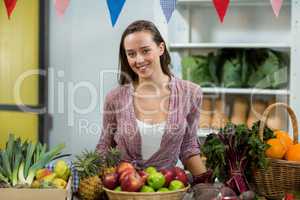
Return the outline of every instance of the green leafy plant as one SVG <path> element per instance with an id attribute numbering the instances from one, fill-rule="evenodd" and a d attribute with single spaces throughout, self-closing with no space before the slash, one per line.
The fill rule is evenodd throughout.
<path id="1" fill-rule="evenodd" d="M 14 134 L 10 134 L 8 141 L 5 148 L 0 150 L 0 181 L 13 187 L 17 185 L 31 185 L 36 174 L 36 171 L 42 168 L 51 161 L 58 155 L 59 155 L 64 147 L 64 144 L 60 144 L 56 146 L 48 151 L 46 151 L 46 146 L 39 143 L 36 144 L 28 141 L 22 142 L 20 138 L 15 138 Z"/>
<path id="2" fill-rule="evenodd" d="M 218 133 L 211 133 L 206 139 L 204 144 L 201 149 L 207 159 L 206 163 L 207 167 L 213 170 L 213 176 L 218 178 L 220 181 L 225 183 L 239 194 L 248 190 L 249 188 L 248 180 L 251 180 L 251 172 L 253 168 L 264 168 L 268 165 L 265 155 L 265 151 L 269 146 L 259 139 L 258 130 L 259 122 L 256 122 L 251 129 L 248 129 L 246 125 L 236 125 L 229 123 L 222 129 L 220 129 Z M 265 128 L 266 135 L 269 135 L 265 138 L 274 137 L 274 136 L 269 128 Z"/>
<path id="3" fill-rule="evenodd" d="M 209 87 L 214 86 L 218 84 L 218 80 L 216 74 L 216 67 L 214 62 L 213 61 L 214 58 L 212 54 L 207 55 L 209 56 L 189 56 L 182 59 L 182 75 L 183 79 L 188 80 L 189 80 L 204 87 Z"/>

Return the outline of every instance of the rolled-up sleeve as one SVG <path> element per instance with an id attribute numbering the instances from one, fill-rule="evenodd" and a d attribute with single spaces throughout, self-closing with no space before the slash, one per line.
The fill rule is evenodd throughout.
<path id="1" fill-rule="evenodd" d="M 182 163 L 185 163 L 185 160 L 192 156 L 200 154 L 200 148 L 197 137 L 197 133 L 198 125 L 200 114 L 200 107 L 202 100 L 202 93 L 200 88 L 198 88 L 194 93 L 192 96 L 190 111 L 187 116 L 187 126 L 186 130 L 181 147 L 180 153 L 179 157 Z"/>
<path id="2" fill-rule="evenodd" d="M 110 101 L 109 95 L 108 95 L 105 100 L 103 110 L 103 114 L 102 112 L 103 118 L 101 135 L 98 143 L 96 147 L 98 153 L 105 155 L 108 150 L 112 145 L 113 140 L 114 136 L 114 133 L 116 129 L 116 121 L 115 110 L 113 106 L 112 101 Z"/>

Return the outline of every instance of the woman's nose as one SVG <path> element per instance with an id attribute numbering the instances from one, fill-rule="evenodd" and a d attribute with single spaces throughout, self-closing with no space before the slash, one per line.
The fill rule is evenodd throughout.
<path id="1" fill-rule="evenodd" d="M 137 54 L 136 61 L 138 63 L 143 63 L 144 62 L 144 58 L 143 55 L 139 54 Z"/>

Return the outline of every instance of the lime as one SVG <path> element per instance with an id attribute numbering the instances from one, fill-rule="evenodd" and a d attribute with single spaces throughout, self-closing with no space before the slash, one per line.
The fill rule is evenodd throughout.
<path id="1" fill-rule="evenodd" d="M 122 191 L 121 188 L 121 186 L 117 186 L 114 190 L 115 191 Z"/>
<path id="2" fill-rule="evenodd" d="M 167 188 L 163 187 L 161 188 L 156 192 L 169 192 L 171 191 Z"/>
<path id="3" fill-rule="evenodd" d="M 150 175 L 151 174 L 157 172 L 156 168 L 152 166 L 148 167 L 144 170 L 144 171 Z"/>
<path id="4" fill-rule="evenodd" d="M 149 186 L 156 190 L 164 186 L 165 182 L 165 178 L 163 174 L 159 172 L 155 172 L 155 173 L 150 174 L 147 179 L 147 182 Z"/>
<path id="5" fill-rule="evenodd" d="M 181 189 L 185 187 L 184 185 L 181 181 L 177 180 L 174 180 L 170 182 L 169 189 L 170 190 L 172 191 Z"/>
<path id="6" fill-rule="evenodd" d="M 153 188 L 149 186 L 144 185 L 141 189 L 140 192 L 155 192 Z"/>

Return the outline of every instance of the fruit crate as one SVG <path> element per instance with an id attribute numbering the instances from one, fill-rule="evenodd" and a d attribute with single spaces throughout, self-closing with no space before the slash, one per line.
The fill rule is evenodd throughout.
<path id="1" fill-rule="evenodd" d="M 179 200 L 183 199 L 184 196 L 187 191 L 190 187 L 191 186 L 188 186 L 184 188 L 179 190 L 167 192 L 131 192 L 115 191 L 104 188 L 105 191 L 109 198 L 109 200 L 159 200 L 163 199 L 170 200 Z"/>
<path id="2" fill-rule="evenodd" d="M 67 184 L 66 189 L 43 189 L 23 188 L 0 188 L 0 199 L 3 200 L 54 200 L 72 200 L 72 188 L 71 190 L 72 177 L 70 177 Z"/>

